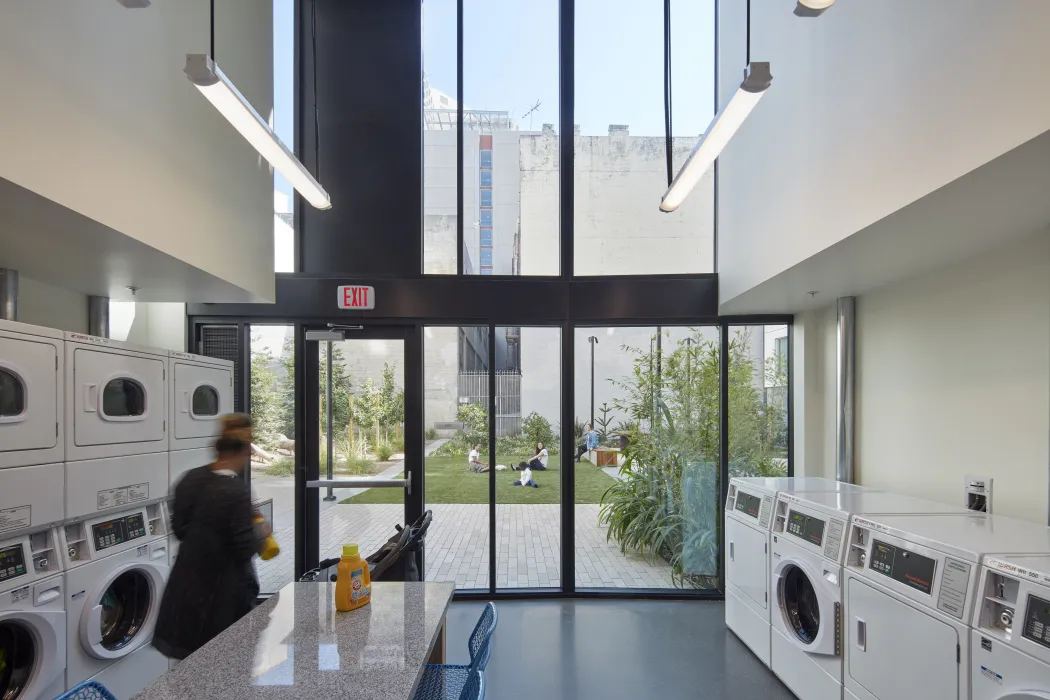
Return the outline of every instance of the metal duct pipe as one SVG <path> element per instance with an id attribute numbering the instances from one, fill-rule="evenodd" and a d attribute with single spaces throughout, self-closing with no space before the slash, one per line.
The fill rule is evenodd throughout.
<path id="1" fill-rule="evenodd" d="M 854 483 L 854 401 L 855 355 L 855 297 L 842 297 L 837 300 L 837 412 L 836 435 L 836 479 L 847 483 Z"/>
<path id="2" fill-rule="evenodd" d="M 110 327 L 109 298 L 100 296 L 89 296 L 88 303 L 88 334 L 99 337 L 110 338 Z"/>
<path id="3" fill-rule="evenodd" d="M 0 268 L 0 320 L 14 321 L 18 321 L 19 287 L 19 275 L 17 271 L 12 269 Z"/>

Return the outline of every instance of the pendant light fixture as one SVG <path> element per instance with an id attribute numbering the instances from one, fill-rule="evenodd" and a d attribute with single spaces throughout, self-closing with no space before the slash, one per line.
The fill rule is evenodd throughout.
<path id="1" fill-rule="evenodd" d="M 769 62 L 750 62 L 750 0 L 747 2 L 747 32 L 746 49 L 747 67 L 743 80 L 724 109 L 716 115 L 691 152 L 684 165 L 673 179 L 661 200 L 660 209 L 668 213 L 675 211 L 689 195 L 705 173 L 712 165 L 754 108 L 770 85 L 772 79 Z"/>
<path id="2" fill-rule="evenodd" d="M 266 160 L 283 175 L 301 196 L 317 209 L 328 209 L 332 207 L 329 195 L 313 176 L 278 137 L 266 122 L 220 69 L 214 59 L 214 0 L 211 0 L 211 42 L 209 54 L 188 54 L 184 71 L 189 79 L 204 96 L 257 151 Z"/>

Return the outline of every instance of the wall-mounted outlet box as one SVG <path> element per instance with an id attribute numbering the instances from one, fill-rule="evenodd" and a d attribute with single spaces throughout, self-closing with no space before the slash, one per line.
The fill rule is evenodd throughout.
<path id="1" fill-rule="evenodd" d="M 965 479 L 964 490 L 964 505 L 969 509 L 975 511 L 988 513 L 992 513 L 992 489 L 993 479 L 982 476 L 967 475 Z"/>

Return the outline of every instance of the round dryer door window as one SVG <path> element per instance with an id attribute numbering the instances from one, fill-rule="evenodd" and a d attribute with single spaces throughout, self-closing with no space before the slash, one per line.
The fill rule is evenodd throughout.
<path id="1" fill-rule="evenodd" d="M 820 610 L 816 592 L 810 580 L 803 570 L 795 565 L 786 570 L 781 579 L 780 599 L 784 616 L 789 627 L 804 644 L 812 644 L 816 639 L 820 629 Z"/>
<path id="2" fill-rule="evenodd" d="M 130 644 L 147 621 L 152 603 L 152 591 L 148 576 L 143 570 L 131 569 L 119 575 L 107 588 L 99 603 L 102 609 L 100 618 L 101 632 L 101 646 L 110 651 L 117 651 Z"/>
<path id="3" fill-rule="evenodd" d="M 33 674 L 37 653 L 33 636 L 29 629 L 20 622 L 0 622 L 0 699 L 6 700 L 20 697 L 28 686 Z"/>

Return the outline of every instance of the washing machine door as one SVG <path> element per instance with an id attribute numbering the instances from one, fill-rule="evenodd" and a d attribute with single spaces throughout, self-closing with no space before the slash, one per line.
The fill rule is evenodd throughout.
<path id="1" fill-rule="evenodd" d="M 790 640 L 797 646 L 809 653 L 835 655 L 839 654 L 839 605 L 826 594 L 822 593 L 823 587 L 817 572 L 809 563 L 799 559 L 786 558 L 779 562 L 773 571 L 778 609 L 773 613 L 781 615 Z"/>
<path id="2" fill-rule="evenodd" d="M 65 668 L 64 639 L 59 638 L 59 631 L 64 635 L 64 629 L 57 631 L 53 623 L 57 620 L 50 620 L 44 616 L 29 612 L 0 613 L 0 699 L 9 700 L 34 697 L 50 685 Z"/>
<path id="3" fill-rule="evenodd" d="M 222 432 L 218 417 L 233 411 L 232 382 L 232 373 L 230 369 L 176 361 L 172 367 L 176 407 L 172 419 L 174 423 L 174 437 L 179 440 L 216 437 Z"/>
<path id="4" fill-rule="evenodd" d="M 76 348 L 73 355 L 74 395 L 66 399 L 74 401 L 74 433 L 76 446 L 89 446 L 132 443 L 161 442 L 166 438 L 165 428 L 166 412 L 165 362 L 158 357 L 121 354 L 100 351 L 92 348 Z"/>
<path id="5" fill-rule="evenodd" d="M 56 425 L 59 420 L 58 381 L 56 370 L 57 350 L 53 344 L 0 336 L 0 454 L 54 448 L 57 444 Z M 28 464 L 39 464 L 30 460 Z"/>
<path id="6" fill-rule="evenodd" d="M 109 574 L 92 592 L 85 604 L 80 623 L 80 638 L 85 652 L 98 659 L 116 659 L 127 655 L 149 641 L 152 637 L 164 583 L 164 575 L 156 567 L 135 563 L 119 567 Z"/>

